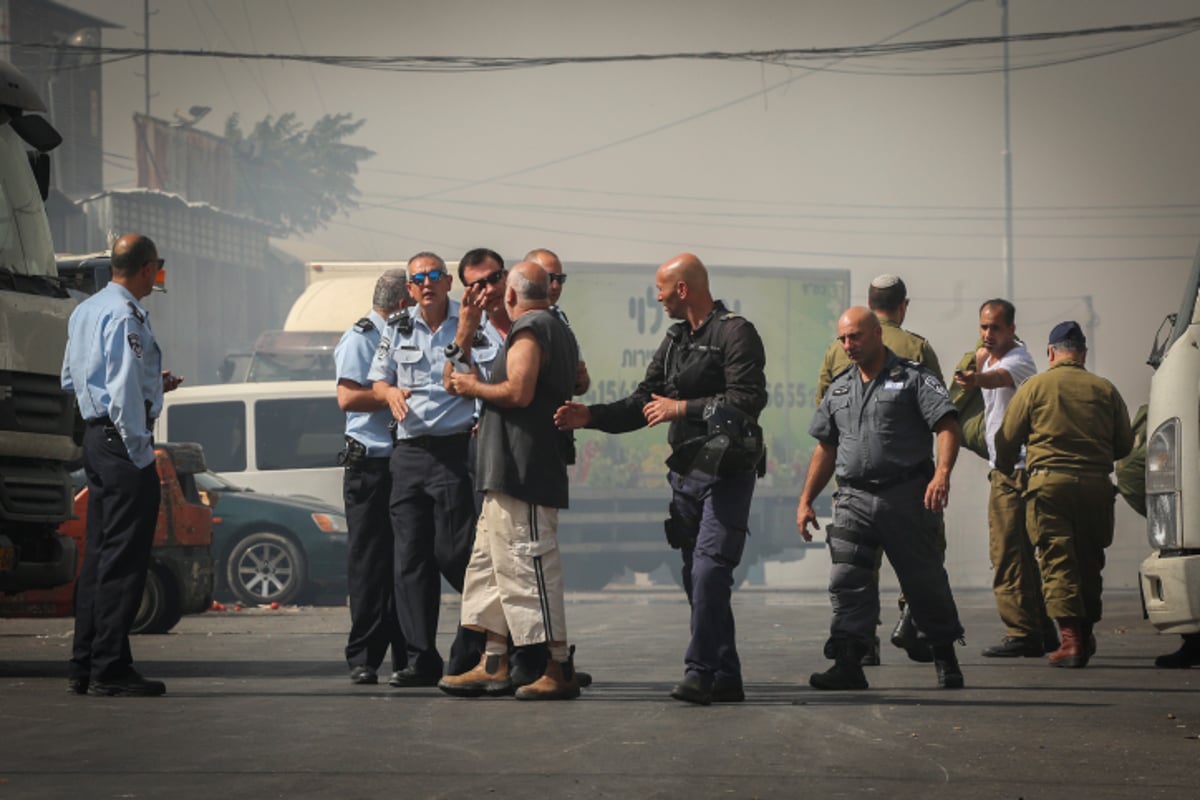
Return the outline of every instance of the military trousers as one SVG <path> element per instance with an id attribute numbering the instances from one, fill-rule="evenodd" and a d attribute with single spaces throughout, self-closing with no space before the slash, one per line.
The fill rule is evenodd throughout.
<path id="1" fill-rule="evenodd" d="M 1033 541 L 1027 532 L 1025 490 L 1028 479 L 1024 469 L 1018 469 L 1011 476 L 994 469 L 989 472 L 990 491 L 988 503 L 989 557 L 993 573 L 993 591 L 998 612 L 1008 636 L 1039 641 L 1056 630 L 1047 615 L 1042 594 L 1041 576 Z"/>
<path id="2" fill-rule="evenodd" d="M 406 644 L 396 611 L 394 558 L 395 542 L 389 516 L 391 482 L 388 457 L 352 459 L 346 463 L 343 479 L 343 495 L 348 531 L 347 579 L 351 625 L 345 650 L 346 662 L 351 669 L 360 666 L 378 669 L 390 648 L 393 671 L 403 669 L 407 664 Z"/>
<path id="3" fill-rule="evenodd" d="M 879 616 L 879 595 L 876 567 L 881 549 L 894 569 L 915 621 L 923 636 L 931 643 L 949 643 L 961 638 L 963 631 L 944 566 L 944 548 L 941 542 L 941 515 L 923 508 L 926 479 L 919 477 L 875 492 L 843 486 L 834 494 L 834 518 L 826 533 L 832 561 L 829 589 L 832 607 L 831 640 L 855 640 L 870 646 Z"/>
<path id="4" fill-rule="evenodd" d="M 1031 540 L 1038 549 L 1046 611 L 1054 619 L 1081 619 L 1092 624 L 1102 618 L 1102 572 L 1105 562 L 1105 550 L 1113 541 L 1115 489 L 1107 474 L 1034 469 L 1030 471 L 1026 507 L 1026 522 Z"/>
<path id="5" fill-rule="evenodd" d="M 140 469 L 131 461 L 122 438 L 110 427 L 89 423 L 84 433 L 83 462 L 89 490 L 86 532 L 86 551 L 75 588 L 75 624 L 70 673 L 72 678 L 89 678 L 99 682 L 123 679 L 133 666 L 129 637 L 144 591 L 161 500 L 161 488 L 156 462 Z"/>
<path id="6" fill-rule="evenodd" d="M 671 516 L 682 535 L 694 539 L 694 546 L 682 546 L 682 581 L 689 600 L 691 638 L 685 656 L 685 671 L 714 677 L 718 684 L 740 684 L 742 680 L 740 660 L 735 643 L 735 627 L 731 604 L 734 570 L 740 563 L 748 533 L 749 512 L 756 478 L 752 471 L 721 478 L 694 469 L 687 476 L 671 471 L 667 478 L 672 489 Z"/>

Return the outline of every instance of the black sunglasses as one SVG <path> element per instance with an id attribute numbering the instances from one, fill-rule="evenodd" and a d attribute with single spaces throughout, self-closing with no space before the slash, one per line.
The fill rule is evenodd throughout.
<path id="1" fill-rule="evenodd" d="M 427 272 L 421 272 L 412 274 L 409 281 L 414 284 L 424 284 L 427 278 L 434 282 L 439 281 L 446 273 L 440 269 L 434 269 Z"/>
<path id="2" fill-rule="evenodd" d="M 485 285 L 493 285 L 504 279 L 507 273 L 505 269 L 499 269 L 482 278 L 471 282 L 467 284 L 468 288 L 477 286 L 481 287 Z"/>
<path id="3" fill-rule="evenodd" d="M 567 274 L 563 273 L 548 273 L 548 277 L 550 282 L 561 284 L 565 283 L 567 278 Z"/>

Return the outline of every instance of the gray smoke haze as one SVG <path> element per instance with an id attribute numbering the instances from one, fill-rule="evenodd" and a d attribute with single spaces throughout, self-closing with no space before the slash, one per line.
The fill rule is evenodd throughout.
<path id="1" fill-rule="evenodd" d="M 712 268 L 717 295 L 737 277 L 726 266 L 788 266 L 850 269 L 855 302 L 863 302 L 870 277 L 887 271 L 905 277 L 912 299 L 907 326 L 930 339 L 947 366 L 974 344 L 979 301 L 1002 294 L 1003 199 L 1000 45 L 837 63 L 824 72 L 732 61 L 578 65 L 468 74 L 400 74 L 290 63 L 154 58 L 152 114 L 170 119 L 174 110 L 202 104 L 214 110 L 198 127 L 219 133 L 230 112 L 249 122 L 294 110 L 308 124 L 325 113 L 347 111 L 368 121 L 353 141 L 377 151 L 359 177 L 362 209 L 321 233 L 278 243 L 300 259 L 396 259 L 427 248 L 454 259 L 471 246 L 487 245 L 511 259 L 541 245 L 570 260 L 645 263 L 647 285 L 656 265 L 679 250 L 693 250 Z M 1196 155 L 1195 81 L 1200 63 L 1196 34 L 1119 53 L 1011 73 L 1017 327 L 1043 368 L 1045 334 L 1058 320 L 1077 319 L 1089 334 L 1090 365 L 1115 382 L 1133 410 L 1146 400 L 1150 371 L 1143 362 L 1161 317 L 1174 309 L 1200 235 L 1200 159 Z M 903 41 L 998 35 L 1001 15 L 996 2 L 853 0 L 846 2 L 565 2 L 561 0 L 412 2 L 296 0 L 159 1 L 151 23 L 151 46 L 315 54 L 547 56 L 821 47 L 874 43 L 953 7 L 953 11 L 904 34 Z M 1012 33 L 1076 29 L 1185 18 L 1197 14 L 1195 1 L 1012 0 Z M 984 464 L 965 454 L 956 473 L 948 566 L 956 584 L 987 585 Z M 144 110 L 140 59 L 106 66 L 103 113 L 109 187 L 132 186 L 132 113 Z M 1117 544 L 1110 550 L 1109 585 L 1133 586 L 1145 547 L 1142 521 L 1120 504 Z M 142 3 L 136 0 L 69 0 L 65 4 L 125 27 L 103 33 L 107 46 L 141 46 Z M 1146 37 L 1110 37 L 1013 46 L 1014 67 L 1145 41 Z M 984 75 L 943 74 L 978 67 Z"/>

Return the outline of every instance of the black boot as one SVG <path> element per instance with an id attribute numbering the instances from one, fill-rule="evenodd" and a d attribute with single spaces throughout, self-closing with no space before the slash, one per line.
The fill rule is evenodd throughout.
<path id="1" fill-rule="evenodd" d="M 940 688 L 954 689 L 963 688 L 964 680 L 956 655 L 954 642 L 935 644 L 929 646 L 937 675 L 937 683 Z"/>
<path id="2" fill-rule="evenodd" d="M 1185 669 L 1200 665 L 1200 634 L 1183 634 L 1181 647 L 1175 652 L 1157 657 L 1155 663 L 1156 668 L 1173 669 Z"/>
<path id="3" fill-rule="evenodd" d="M 856 641 L 843 639 L 834 641 L 835 664 L 824 673 L 812 673 L 809 682 L 813 688 L 825 690 L 863 690 L 869 687 L 860 661 L 868 650 L 866 644 Z"/>
<path id="4" fill-rule="evenodd" d="M 901 617 L 891 635 L 891 641 L 893 645 L 905 650 L 910 660 L 920 663 L 928 663 L 934 660 L 928 643 L 919 637 L 919 632 L 912 619 L 911 607 L 906 605 L 902 612 Z"/>

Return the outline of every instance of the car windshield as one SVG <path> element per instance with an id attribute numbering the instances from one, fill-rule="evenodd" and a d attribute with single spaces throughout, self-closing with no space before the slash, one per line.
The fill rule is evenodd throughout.
<path id="1" fill-rule="evenodd" d="M 245 488 L 237 485 L 230 482 L 221 476 L 210 471 L 206 471 L 195 474 L 195 478 L 198 488 L 205 491 L 231 491 L 236 492 L 249 491 Z"/>

